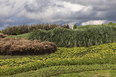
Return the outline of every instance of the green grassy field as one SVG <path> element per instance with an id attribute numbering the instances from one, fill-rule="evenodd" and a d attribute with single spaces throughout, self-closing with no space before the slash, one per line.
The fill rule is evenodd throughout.
<path id="1" fill-rule="evenodd" d="M 2 69 L 5 71 L 3 72 L 0 71 L 0 77 L 116 77 L 116 50 L 115 52 L 116 43 L 110 43 L 108 44 L 103 44 L 94 46 L 86 47 L 77 47 L 71 48 L 57 47 L 58 50 L 55 53 L 51 54 L 42 55 L 36 56 L 0 56 L 0 64 L 0 69 Z M 25 33 L 20 35 L 14 36 L 11 35 L 6 38 L 8 38 L 12 37 L 21 38 L 27 38 L 29 33 Z M 10 73 L 11 75 L 7 75 Z M 18 73 L 16 72 L 21 71 Z M 39 65 L 42 64 L 41 66 Z M 15 68 L 17 69 L 14 69 Z M 37 69 L 34 69 L 35 68 Z M 10 69 L 10 72 L 9 71 Z"/>

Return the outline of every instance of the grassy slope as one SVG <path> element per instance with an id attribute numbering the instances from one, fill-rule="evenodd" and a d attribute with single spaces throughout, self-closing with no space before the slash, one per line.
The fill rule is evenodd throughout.
<path id="1" fill-rule="evenodd" d="M 25 76 L 28 76 L 28 77 L 34 77 L 39 72 L 39 70 L 36 70 L 36 71 L 30 71 L 31 72 L 21 73 L 21 74 L 12 75 L 12 76 L 1 76 L 1 77 L 25 77 Z M 23 37 L 23 38 L 27 38 L 29 33 L 23 34 L 22 35 L 18 35 L 18 36 L 12 36 L 12 35 L 7 37 L 7 38 L 10 38 L 10 37 L 17 37 L 17 38 L 20 38 L 21 37 L 22 38 Z M 112 70 L 112 73 L 111 70 L 107 70 L 105 71 L 105 74 L 113 74 L 115 76 L 115 73 L 113 73 L 113 72 L 116 72 L 115 70 L 114 71 Z M 48 70 L 50 67 L 45 67 L 45 68 L 43 68 L 42 70 Z M 78 77 L 80 75 L 82 76 L 81 74 L 83 73 L 83 72 L 82 73 L 76 73 L 76 75 L 73 76 L 77 76 L 77 74 L 78 74 Z M 87 74 L 89 71 L 87 71 L 87 73 L 85 71 L 84 74 Z M 94 65 L 90 65 L 87 67 L 94 66 Z M 71 74 L 68 74 L 69 77 L 71 76 Z M 100 73 L 100 71 L 97 72 L 97 73 Z M 53 66 L 53 69 L 55 66 Z M 91 76 L 89 75 L 89 77 Z M 78 66 L 81 67 L 81 66 Z M 102 71 L 103 74 L 103 71 Z M 96 74 L 96 73 L 93 73 Z M 67 75 L 67 74 L 64 74 Z M 55 76 L 52 76 L 55 77 Z M 83 66 L 83 65 L 82 65 Z M 69 66 L 68 66 L 69 67 Z M 107 67 L 106 68 L 107 68 Z M 95 72 L 95 71 L 94 71 Z M 110 71 L 110 72 L 109 72 Z M 90 73 L 91 74 L 91 73 Z M 30 76 L 29 76 L 30 75 Z M 106 76 L 106 75 L 105 75 Z M 59 77 L 60 77 L 60 76 Z M 67 77 L 67 76 L 66 76 Z M 112 76 L 113 77 L 113 76 Z"/>
<path id="2" fill-rule="evenodd" d="M 28 38 L 29 33 L 24 33 L 26 34 L 17 35 L 17 36 L 14 35 L 10 35 L 5 38 Z"/>

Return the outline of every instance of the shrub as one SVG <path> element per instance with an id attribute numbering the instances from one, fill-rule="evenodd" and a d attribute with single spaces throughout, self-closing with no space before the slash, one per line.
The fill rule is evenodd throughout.
<path id="1" fill-rule="evenodd" d="M 1 31 L 0 29 L 0 33 L 4 33 Z"/>
<path id="2" fill-rule="evenodd" d="M 115 23 L 111 22 L 109 23 L 107 24 L 109 25 L 116 25 Z"/>
<path id="3" fill-rule="evenodd" d="M 20 29 L 18 29 L 16 34 L 19 35 L 20 33 Z"/>
<path id="4" fill-rule="evenodd" d="M 76 24 L 74 24 L 73 29 L 76 29 L 77 28 Z"/>

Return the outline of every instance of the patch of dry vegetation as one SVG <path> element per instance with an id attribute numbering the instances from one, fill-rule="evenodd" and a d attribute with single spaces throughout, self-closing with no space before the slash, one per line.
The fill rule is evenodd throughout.
<path id="1" fill-rule="evenodd" d="M 1 33 L 0 36 L 0 55 L 40 55 L 38 54 L 43 55 L 47 53 L 50 54 L 51 53 L 55 53 L 53 52 L 57 51 L 57 45 L 54 43 L 46 41 L 42 42 L 40 41 L 42 40 L 33 40 L 35 41 L 28 40 L 25 38 L 4 38 L 8 36 Z"/>

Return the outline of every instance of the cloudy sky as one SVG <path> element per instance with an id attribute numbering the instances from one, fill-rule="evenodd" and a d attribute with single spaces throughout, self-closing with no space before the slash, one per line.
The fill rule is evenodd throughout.
<path id="1" fill-rule="evenodd" d="M 78 26 L 83 26 L 89 24 L 102 24 L 102 23 L 106 24 L 110 22 L 116 23 L 116 0 L 0 0 L 0 30 L 2 30 L 8 27 L 9 26 L 15 26 L 24 24 L 28 24 L 28 25 L 40 23 L 41 24 L 52 24 L 54 23 L 62 25 L 68 23 L 70 27 L 75 24 Z"/>

